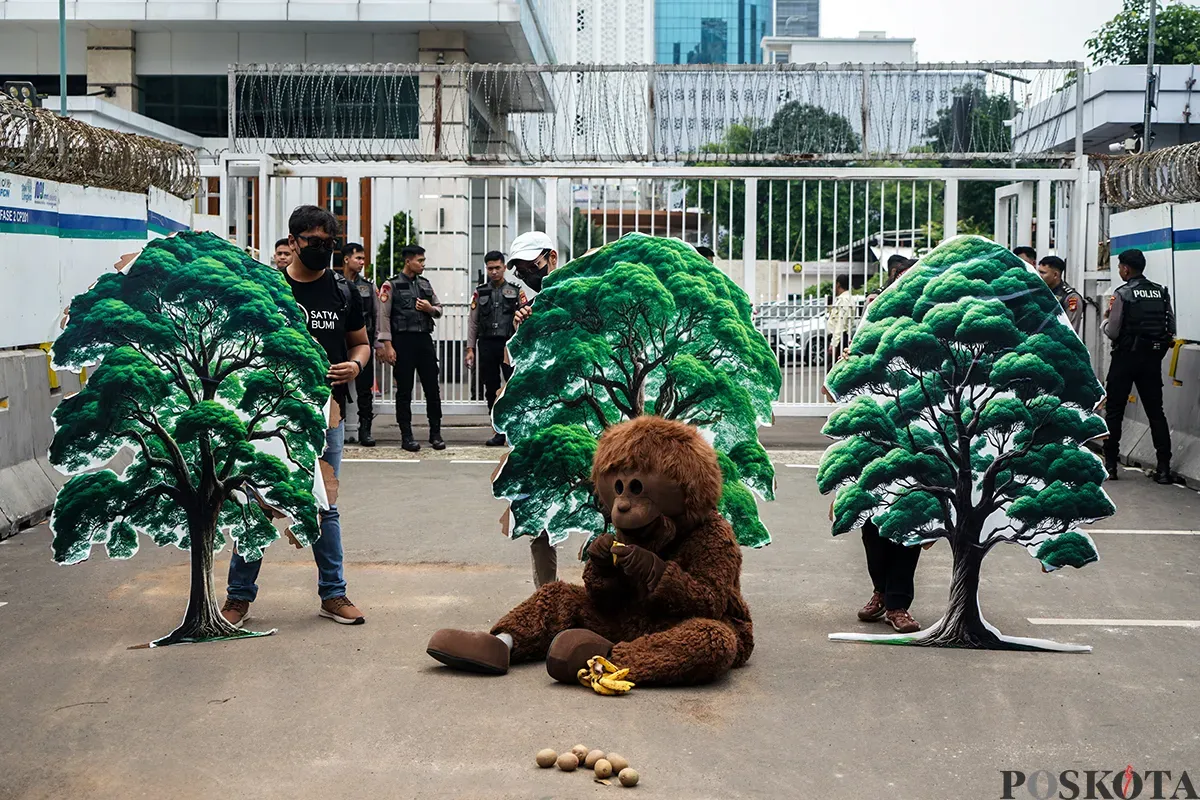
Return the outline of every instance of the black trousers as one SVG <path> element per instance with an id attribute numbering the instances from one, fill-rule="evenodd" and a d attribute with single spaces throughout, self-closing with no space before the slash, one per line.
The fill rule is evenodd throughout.
<path id="1" fill-rule="evenodd" d="M 886 610 L 909 609 L 914 597 L 914 577 L 921 550 L 919 546 L 904 546 L 881 536 L 875 523 L 867 522 L 862 528 L 862 537 L 867 559 L 868 570 L 872 581 L 874 591 L 884 595 Z"/>
<path id="2" fill-rule="evenodd" d="M 484 387 L 487 406 L 490 412 L 493 407 L 503 380 L 510 378 L 513 371 L 512 365 L 504 363 L 504 355 L 506 340 L 498 338 L 482 338 L 477 341 L 478 355 L 478 366 L 480 379 Z"/>
<path id="3" fill-rule="evenodd" d="M 366 365 L 356 379 L 356 394 L 355 401 L 360 425 L 365 424 L 370 424 L 373 419 L 373 391 L 375 375 L 374 342 L 371 342 L 371 355 Z"/>
<path id="4" fill-rule="evenodd" d="M 1172 453 L 1169 428 L 1163 409 L 1162 366 L 1162 355 L 1146 353 L 1122 352 L 1113 354 L 1106 382 L 1106 421 L 1110 432 L 1104 448 L 1106 460 L 1114 463 L 1118 457 L 1124 415 L 1131 389 L 1135 386 L 1148 420 L 1159 466 L 1169 466 Z"/>
<path id="5" fill-rule="evenodd" d="M 396 416 L 398 424 L 403 427 L 411 425 L 411 405 L 414 380 L 414 372 L 419 375 L 427 406 L 427 415 L 431 426 L 439 425 L 442 418 L 439 378 L 439 368 L 435 346 L 430 333 L 401 333 L 393 335 L 393 347 L 396 353 L 394 372 L 397 391 L 396 396 Z"/>

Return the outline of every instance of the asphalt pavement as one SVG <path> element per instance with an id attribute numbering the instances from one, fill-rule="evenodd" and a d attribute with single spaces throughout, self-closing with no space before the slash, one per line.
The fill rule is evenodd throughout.
<path id="1" fill-rule="evenodd" d="M 533 590 L 527 546 L 501 538 L 497 522 L 504 505 L 490 497 L 488 481 L 497 455 L 464 436 L 447 457 L 413 459 L 395 448 L 352 449 L 342 471 L 341 500 L 350 597 L 367 613 L 367 625 L 347 628 L 319 618 L 312 556 L 280 542 L 268 549 L 249 628 L 279 630 L 267 638 L 149 650 L 128 648 L 171 631 L 187 604 L 187 554 L 146 543 L 132 561 L 109 561 L 102 553 L 72 568 L 53 565 L 45 526 L 0 543 L 0 798 L 565 798 L 637 796 L 663 798 L 1000 798 L 1003 770 L 1188 770 L 1200 787 L 1200 495 L 1186 488 L 1157 486 L 1130 470 L 1110 490 L 1120 513 L 1097 526 L 1098 564 L 1045 575 L 1021 548 L 999 547 L 983 564 L 982 608 L 1003 632 L 1094 645 L 1087 655 L 950 651 L 830 642 L 831 631 L 883 631 L 853 616 L 870 592 L 859 539 L 828 535 L 827 500 L 815 491 L 813 450 L 779 451 L 779 500 L 760 507 L 776 541 L 764 550 L 746 552 L 742 584 L 755 621 L 756 648 L 749 664 L 713 686 L 684 689 L 639 688 L 619 699 L 552 683 L 541 664 L 522 666 L 499 678 L 451 673 L 424 654 L 428 635 L 443 626 L 484 629 Z M 635 790 L 596 784 L 586 774 L 537 769 L 533 755 L 545 746 L 563 751 L 578 743 L 624 754 L 642 774 Z M 913 614 L 928 625 L 944 607 L 950 570 L 948 548 L 941 542 L 921 558 Z M 561 577 L 579 581 L 578 539 L 560 547 Z M 222 589 L 227 553 L 218 557 L 217 586 Z"/>

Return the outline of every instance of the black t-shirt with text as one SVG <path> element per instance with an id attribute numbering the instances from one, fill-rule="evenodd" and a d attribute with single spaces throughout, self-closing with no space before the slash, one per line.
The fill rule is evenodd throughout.
<path id="1" fill-rule="evenodd" d="M 346 342 L 346 332 L 362 329 L 365 325 L 361 301 L 356 291 L 351 291 L 348 298 L 338 287 L 333 272 L 328 270 L 317 280 L 309 282 L 296 282 L 285 270 L 284 275 L 297 303 L 305 313 L 310 333 L 323 348 L 331 364 L 341 363 L 349 360 L 349 348 Z M 345 403 L 348 396 L 348 386 L 344 384 L 333 387 L 333 396 L 345 416 Z"/>

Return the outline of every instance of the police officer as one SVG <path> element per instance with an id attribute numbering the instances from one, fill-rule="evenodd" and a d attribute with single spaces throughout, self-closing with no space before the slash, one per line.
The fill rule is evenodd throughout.
<path id="1" fill-rule="evenodd" d="M 1119 274 L 1126 282 L 1116 289 L 1106 316 L 1105 333 L 1114 343 L 1107 381 L 1106 419 L 1109 433 L 1105 446 L 1105 464 L 1110 481 L 1118 479 L 1117 464 L 1123 417 L 1130 390 L 1135 385 L 1147 416 L 1157 457 L 1157 468 L 1152 478 L 1159 484 L 1172 483 L 1170 467 L 1171 453 L 1170 432 L 1163 409 L 1161 361 L 1172 346 L 1176 330 L 1176 323 L 1167 288 L 1151 282 L 1143 275 L 1147 261 L 1141 250 L 1131 249 L 1121 253 L 1118 258 Z"/>
<path id="2" fill-rule="evenodd" d="M 378 317 L 376 286 L 363 275 L 366 259 L 364 246 L 358 243 L 346 243 L 342 249 L 342 272 L 348 284 L 361 297 L 364 320 L 370 339 L 372 356 L 356 380 L 355 402 L 359 420 L 357 442 L 366 447 L 374 447 L 376 443 L 372 435 L 373 409 L 373 393 L 375 373 L 374 351 L 376 342 L 376 332 Z M 356 438 L 348 435 L 347 442 L 354 443 Z"/>
<path id="3" fill-rule="evenodd" d="M 409 452 L 419 451 L 420 447 L 413 436 L 411 420 L 411 405 L 414 371 L 419 375 L 426 401 L 430 430 L 429 442 L 435 450 L 444 450 L 446 446 L 440 434 L 442 413 L 440 397 L 438 360 L 432 336 L 434 320 L 442 316 L 441 305 L 429 281 L 422 276 L 425 266 L 425 250 L 416 244 L 402 248 L 403 267 L 402 272 L 389 278 L 381 287 L 377 335 L 380 360 L 393 366 L 396 385 L 396 418 L 402 434 L 402 447 Z"/>
<path id="4" fill-rule="evenodd" d="M 1072 327 L 1076 333 L 1080 334 L 1083 315 L 1084 300 L 1081 294 L 1066 283 L 1063 278 L 1066 267 L 1065 261 L 1057 256 L 1047 256 L 1042 258 L 1036 270 L 1058 300 Z"/>
<path id="5" fill-rule="evenodd" d="M 514 318 L 519 308 L 527 302 L 524 293 L 517 285 L 505 280 L 506 265 L 503 254 L 498 251 L 491 251 L 484 256 L 487 280 L 476 288 L 472 299 L 468 323 L 466 361 L 468 368 L 474 369 L 477 356 L 489 412 L 492 410 L 502 379 L 506 380 L 511 376 L 512 366 L 504 363 L 505 344 L 515 331 Z M 486 442 L 486 446 L 503 446 L 507 443 L 504 434 L 494 431 L 494 436 Z"/>

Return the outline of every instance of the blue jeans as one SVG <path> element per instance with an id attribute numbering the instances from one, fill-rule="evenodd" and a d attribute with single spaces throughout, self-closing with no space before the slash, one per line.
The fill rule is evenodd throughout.
<path id="1" fill-rule="evenodd" d="M 311 547 L 318 570 L 318 588 L 320 599 L 325 600 L 345 595 L 344 563 L 339 513 L 335 504 L 331 505 L 328 511 L 320 512 L 320 524 L 321 534 Z M 231 559 L 228 579 L 227 596 L 233 599 L 254 602 L 258 591 L 256 582 L 263 560 L 248 562 L 235 552 Z M 332 466 L 335 476 L 340 472 L 345 434 L 344 421 L 337 426 L 326 431 L 326 449 L 320 458 Z"/>

